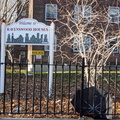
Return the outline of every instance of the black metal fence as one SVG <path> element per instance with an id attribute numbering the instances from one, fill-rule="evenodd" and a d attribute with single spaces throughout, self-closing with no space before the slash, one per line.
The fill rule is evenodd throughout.
<path id="1" fill-rule="evenodd" d="M 116 118 L 120 118 L 120 70 L 120 66 L 116 65 L 114 66 L 108 65 L 110 66 L 96 66 L 84 65 L 84 59 L 82 65 L 78 64 L 79 63 L 73 64 L 71 64 L 71 62 L 67 64 L 63 63 L 62 64 L 58 64 L 57 62 L 52 65 L 54 69 L 53 75 L 52 92 L 50 96 L 49 95 L 49 74 L 49 70 L 50 64 L 45 64 L 42 62 L 39 64 L 33 63 L 32 66 L 32 70 L 30 73 L 28 70 L 30 65 L 26 62 L 22 62 L 16 63 L 13 62 L 5 63 L 5 80 L 4 93 L 0 95 L 0 114 L 51 114 L 55 115 L 59 114 L 64 115 L 76 115 L 76 106 L 75 109 L 71 103 L 74 97 L 74 99 L 78 99 L 76 92 L 76 91 L 80 89 L 80 93 L 79 100 L 80 104 L 79 106 L 80 116 L 86 115 L 90 116 L 94 114 L 96 110 L 95 101 L 96 98 L 100 100 L 99 109 L 97 113 L 97 114 L 102 115 L 112 115 L 112 117 Z M 88 80 L 87 82 L 85 71 L 87 67 L 88 69 L 88 79 L 91 79 L 91 74 L 93 75 L 94 72 L 94 85 L 95 89 L 93 91 L 92 89 L 92 94 L 88 92 L 85 92 L 84 89 L 89 88 L 90 84 Z M 97 96 L 96 89 L 102 90 L 101 91 L 101 96 L 103 96 L 104 92 L 105 91 L 108 95 L 105 103 L 103 102 L 103 98 L 100 97 L 100 99 L 95 96 Z M 108 111 L 107 113 L 102 111 L 102 107 L 103 103 L 108 105 L 106 109 L 111 107 L 111 103 L 109 102 L 112 98 L 112 113 Z M 74 105 L 78 105 L 78 101 L 74 100 Z M 92 105 L 90 105 L 91 103 L 89 102 L 89 98 L 92 99 Z M 83 103 L 87 104 L 88 103 L 89 105 L 85 107 Z M 90 111 L 84 111 L 84 109 L 88 109 Z M 102 69 L 101 72 L 98 70 Z M 91 98 L 89 96 L 93 95 Z"/>

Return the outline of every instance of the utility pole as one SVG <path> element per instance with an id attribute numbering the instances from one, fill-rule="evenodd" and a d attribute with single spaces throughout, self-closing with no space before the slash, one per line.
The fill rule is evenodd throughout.
<path id="1" fill-rule="evenodd" d="M 33 0 L 29 0 L 29 5 L 28 18 L 33 18 Z M 32 64 L 32 45 L 28 45 L 28 52 L 27 50 L 28 54 L 27 52 L 27 58 L 30 64 L 31 62 Z"/>

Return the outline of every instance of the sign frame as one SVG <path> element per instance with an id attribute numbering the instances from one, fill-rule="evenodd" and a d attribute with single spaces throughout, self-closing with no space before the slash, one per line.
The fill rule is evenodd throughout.
<path id="1" fill-rule="evenodd" d="M 5 26 L 5 44 L 14 45 L 49 45 L 49 41 L 50 35 L 51 27 L 41 22 L 38 22 L 37 20 L 29 18 L 24 18 L 22 19 L 21 19 L 16 22 L 9 25 Z"/>
<path id="2" fill-rule="evenodd" d="M 5 71 L 5 47 L 7 44 L 16 45 L 48 45 L 50 46 L 49 55 L 50 60 L 49 61 L 50 66 L 49 69 L 49 93 L 48 93 L 50 97 L 52 90 L 53 72 L 53 65 L 54 49 L 54 44 L 55 26 L 54 21 L 51 22 L 50 26 L 47 25 L 34 19 L 28 18 L 22 18 L 24 19 L 20 19 L 19 21 L 6 26 L 5 22 L 2 23 L 1 28 L 1 61 L 0 68 L 1 66 L 0 77 L 0 93 L 4 93 L 4 89 Z M 26 41 L 27 40 L 29 41 L 28 42 L 25 42 L 25 35 L 28 34 L 33 33 L 30 31 L 37 29 L 31 37 L 27 37 Z M 34 38 L 36 41 L 40 41 L 35 43 Z M 46 43 L 46 36 L 48 40 Z M 40 39 L 39 37 L 41 34 L 41 38 Z M 40 42 L 41 39 L 44 41 Z M 29 40 L 33 41 L 31 43 Z M 27 28 L 29 25 L 29 29 Z M 20 23 L 21 25 L 21 26 L 19 25 Z M 37 36 L 35 37 L 35 34 Z M 29 39 L 27 38 L 32 38 L 30 39 Z M 44 35 L 44 40 L 43 38 Z M 30 26 L 31 24 L 31 28 Z M 25 33 L 24 31 L 25 29 Z M 19 28 L 20 27 L 22 28 Z"/>

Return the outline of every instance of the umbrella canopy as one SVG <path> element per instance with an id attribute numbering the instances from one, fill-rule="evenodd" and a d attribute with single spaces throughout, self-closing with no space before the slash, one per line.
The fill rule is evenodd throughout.
<path id="1" fill-rule="evenodd" d="M 80 90 L 76 91 L 76 93 L 74 97 L 71 102 L 74 107 L 76 112 L 80 113 L 81 110 L 79 109 L 83 109 L 82 110 L 83 115 L 91 117 L 97 119 L 103 118 L 104 119 L 111 119 L 112 117 L 113 116 L 108 114 L 112 114 L 112 99 L 110 95 L 106 92 L 100 89 L 98 89 L 95 87 L 90 87 L 88 88 L 83 89 L 83 94 L 82 107 L 81 104 L 81 94 L 82 90 Z"/>

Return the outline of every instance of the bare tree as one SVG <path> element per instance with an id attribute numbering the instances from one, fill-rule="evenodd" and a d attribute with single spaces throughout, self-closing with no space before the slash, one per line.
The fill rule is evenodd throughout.
<path id="1" fill-rule="evenodd" d="M 98 79 L 98 77 L 101 73 L 102 67 L 102 65 L 105 65 L 112 53 L 118 52 L 118 46 L 120 45 L 119 36 L 120 31 L 119 28 L 119 17 L 117 12 L 119 12 L 118 9 L 118 2 L 113 0 L 113 2 L 109 4 L 110 3 L 106 0 L 107 1 L 97 0 L 68 0 L 60 1 L 62 0 L 57 0 L 59 9 L 58 11 L 60 19 L 58 21 L 60 25 L 59 26 L 56 31 L 59 35 L 60 37 L 59 44 L 59 48 L 61 55 L 67 58 L 70 58 L 73 62 L 78 56 L 81 58 L 85 58 L 85 64 L 91 63 L 90 64 L 90 66 L 95 66 L 96 64 L 96 67 L 100 66 L 96 73 L 96 69 L 92 67 L 86 67 L 85 72 L 86 77 L 87 81 L 90 80 L 90 85 L 95 85 L 95 79 Z M 66 50 L 62 50 L 65 45 L 69 46 L 69 48 L 73 49 L 74 55 L 74 57 L 70 57 L 69 54 L 67 54 Z M 90 78 L 89 75 L 89 70 L 87 69 L 91 69 L 90 72 Z M 109 7 L 111 6 L 117 6 L 115 7 Z"/>
<path id="2" fill-rule="evenodd" d="M 0 27 L 3 20 L 7 23 L 5 24 L 8 25 L 14 22 L 15 22 L 22 17 L 26 16 L 27 13 L 26 8 L 28 1 L 29 0 L 1 0 L 0 3 Z M 13 51 L 13 47 L 11 45 L 7 45 L 7 49 L 6 50 L 9 55 L 9 58 L 12 59 L 12 57 L 11 52 Z"/>
<path id="3" fill-rule="evenodd" d="M 27 8 L 25 8 L 28 2 L 28 0 L 1 0 L 0 3 L 0 21 L 2 21 L 4 19 L 6 22 L 6 24 L 9 24 L 14 22 L 19 19 L 22 15 L 23 14 L 25 13 L 26 9 Z"/>

